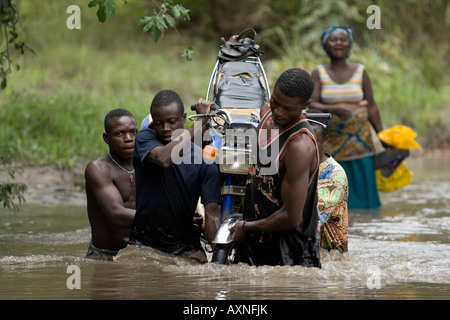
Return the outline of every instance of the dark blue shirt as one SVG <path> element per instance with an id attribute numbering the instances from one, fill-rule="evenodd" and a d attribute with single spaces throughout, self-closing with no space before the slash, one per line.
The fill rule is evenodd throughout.
<path id="1" fill-rule="evenodd" d="M 149 163 L 145 158 L 152 149 L 158 146 L 164 146 L 154 130 L 148 128 L 139 132 L 136 138 L 133 162 L 136 173 L 136 213 L 129 241 L 132 244 L 139 244 L 149 246 L 165 252 L 176 254 L 193 249 L 201 249 L 199 230 L 193 225 L 193 218 L 199 197 L 204 205 L 210 202 L 221 202 L 218 167 L 216 163 L 209 164 L 205 162 L 201 155 L 202 151 L 200 147 L 191 142 L 190 149 L 185 150 L 182 163 L 172 165 L 168 168 L 164 169 L 155 164 Z"/>

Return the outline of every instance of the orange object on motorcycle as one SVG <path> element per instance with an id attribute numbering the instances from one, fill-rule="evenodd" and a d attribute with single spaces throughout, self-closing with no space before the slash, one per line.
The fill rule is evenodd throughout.
<path id="1" fill-rule="evenodd" d="M 210 160 L 215 161 L 217 154 L 218 149 L 210 145 L 206 145 L 203 149 L 202 156 L 203 154 L 203 158 Z"/>

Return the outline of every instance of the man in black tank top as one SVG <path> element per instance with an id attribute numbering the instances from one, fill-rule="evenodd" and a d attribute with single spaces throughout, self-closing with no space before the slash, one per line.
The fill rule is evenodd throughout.
<path id="1" fill-rule="evenodd" d="M 262 115 L 258 131 L 258 161 L 249 168 L 243 212 L 244 220 L 236 224 L 235 229 L 234 240 L 239 243 L 234 261 L 235 263 L 242 262 L 257 266 L 262 265 L 298 265 L 310 267 L 320 267 L 317 201 L 317 177 L 319 161 L 318 150 L 313 131 L 302 112 L 309 104 L 314 85 L 310 75 L 304 70 L 294 68 L 284 72 L 277 80 L 270 101 L 270 107 L 266 106 L 261 109 Z M 261 161 L 263 152 L 271 155 L 269 164 Z"/>

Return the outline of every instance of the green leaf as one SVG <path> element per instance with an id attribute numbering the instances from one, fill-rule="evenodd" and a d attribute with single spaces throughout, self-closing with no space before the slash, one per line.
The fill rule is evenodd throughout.
<path id="1" fill-rule="evenodd" d="M 156 19 L 156 26 L 162 34 L 167 28 L 167 26 L 162 16 L 157 16 Z"/>
<path id="2" fill-rule="evenodd" d="M 180 17 L 181 13 L 177 4 L 176 6 L 172 7 L 172 12 L 175 18 L 176 18 Z"/>
<path id="3" fill-rule="evenodd" d="M 108 16 L 113 17 L 114 17 L 115 13 L 115 4 L 113 0 L 109 0 L 105 5 L 105 12 Z"/>
<path id="4" fill-rule="evenodd" d="M 107 17 L 106 13 L 105 8 L 104 6 L 100 6 L 97 11 L 97 16 L 99 21 L 103 23 L 105 22 Z"/>
<path id="5" fill-rule="evenodd" d="M 177 5 L 180 11 L 181 16 L 186 20 L 190 20 L 189 14 L 190 10 L 183 7 L 184 6 L 178 5 Z"/>
<path id="6" fill-rule="evenodd" d="M 114 17 L 115 13 L 115 8 L 110 6 L 105 6 L 105 12 L 107 16 Z"/>
<path id="7" fill-rule="evenodd" d="M 94 0 L 90 2 L 89 1 L 88 7 L 92 8 L 93 7 L 97 6 L 99 4 L 100 0 Z"/>
<path id="8" fill-rule="evenodd" d="M 143 31 L 146 32 L 151 29 L 153 28 L 154 24 L 154 16 L 147 16 L 142 18 L 141 18 L 138 23 L 138 25 L 144 25 Z"/>
<path id="9" fill-rule="evenodd" d="M 140 19 L 139 18 L 138 25 L 146 25 L 152 22 L 154 18 L 153 16 L 145 16 Z"/>
<path id="10" fill-rule="evenodd" d="M 176 25 L 175 21 L 170 15 L 166 15 L 164 16 L 165 20 L 170 27 L 174 28 Z"/>
<path id="11" fill-rule="evenodd" d="M 185 60 L 192 61 L 193 57 L 194 50 L 192 46 L 187 46 L 189 47 L 186 47 L 183 54 L 181 55 L 187 59 Z"/>
<path id="12" fill-rule="evenodd" d="M 154 42 L 157 42 L 159 39 L 161 35 L 161 31 L 155 26 L 154 25 L 151 29 L 152 31 L 152 38 Z"/>
<path id="13" fill-rule="evenodd" d="M 115 4 L 114 0 L 93 0 L 87 5 L 90 7 L 94 7 L 98 5 L 97 15 L 98 21 L 102 22 L 103 23 L 105 22 L 108 16 L 113 17 L 115 16 Z"/>

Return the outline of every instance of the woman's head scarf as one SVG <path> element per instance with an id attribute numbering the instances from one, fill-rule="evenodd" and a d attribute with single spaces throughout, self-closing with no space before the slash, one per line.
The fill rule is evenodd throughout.
<path id="1" fill-rule="evenodd" d="M 334 31 L 340 31 L 346 35 L 349 41 L 349 50 L 351 49 L 354 39 L 353 27 L 346 25 L 338 26 L 340 25 L 332 25 L 334 26 L 330 26 L 324 30 L 321 36 L 321 43 L 324 50 L 326 50 L 326 44 L 329 37 Z"/>

